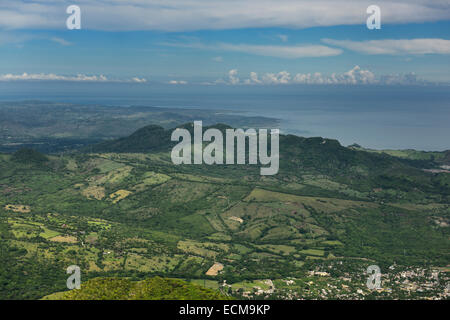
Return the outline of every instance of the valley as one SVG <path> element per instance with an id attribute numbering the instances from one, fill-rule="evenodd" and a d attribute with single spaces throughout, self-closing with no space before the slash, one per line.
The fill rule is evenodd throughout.
<path id="1" fill-rule="evenodd" d="M 280 135 L 280 173 L 274 176 L 261 176 L 257 167 L 249 165 L 173 165 L 170 158 L 170 130 L 152 126 L 141 129 L 127 138 L 97 144 L 76 152 L 44 155 L 36 151 L 23 149 L 13 154 L 0 154 L 0 214 L 1 260 L 5 262 L 0 270 L 1 299 L 36 299 L 65 290 L 66 270 L 69 265 L 79 265 L 83 281 L 100 277 L 113 277 L 141 281 L 155 276 L 181 279 L 236 299 L 319 299 L 412 298 L 435 299 L 448 298 L 450 198 L 450 174 L 422 171 L 423 162 L 342 147 L 336 140 Z M 382 289 L 370 290 L 366 287 L 368 265 L 379 265 L 382 271 Z M 161 136 L 154 141 L 141 138 L 156 132 Z"/>

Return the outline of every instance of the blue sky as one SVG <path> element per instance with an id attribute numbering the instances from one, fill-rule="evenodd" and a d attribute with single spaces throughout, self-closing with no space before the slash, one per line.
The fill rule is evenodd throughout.
<path id="1" fill-rule="evenodd" d="M 261 0 L 220 1 L 182 0 L 82 1 L 58 1 L 48 0 L 32 1 L 2 0 L 0 7 L 0 81 L 29 80 L 159 82 L 176 84 L 197 83 L 210 85 L 219 83 L 240 85 L 245 84 L 326 83 L 379 83 L 450 82 L 450 2 L 446 0 L 378 1 L 381 11 L 382 30 L 368 30 L 366 26 L 366 7 L 377 2 L 342 0 L 327 1 Z M 81 30 L 68 30 L 64 24 L 68 14 L 64 11 L 70 3 L 81 7 Z"/>

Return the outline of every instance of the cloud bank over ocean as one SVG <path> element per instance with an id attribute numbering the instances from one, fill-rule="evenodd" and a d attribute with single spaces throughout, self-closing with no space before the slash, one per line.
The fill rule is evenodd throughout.
<path id="1" fill-rule="evenodd" d="M 256 72 L 250 72 L 249 77 L 240 79 L 237 68 L 230 70 L 227 78 L 219 79 L 214 83 L 218 84 L 239 85 L 273 85 L 294 84 L 327 85 L 419 85 L 436 84 L 419 78 L 413 73 L 384 75 L 376 76 L 372 71 L 356 66 L 349 71 L 342 73 L 333 73 L 329 75 L 323 74 L 319 72 L 311 73 L 303 73 L 291 74 L 286 71 L 281 71 L 277 73 L 265 73 L 260 75 Z"/>
<path id="2" fill-rule="evenodd" d="M 303 84 L 306 85 L 423 85 L 440 84 L 423 80 L 419 78 L 413 73 L 384 75 L 376 76 L 372 71 L 356 66 L 349 71 L 342 73 L 333 73 L 329 75 L 323 74 L 319 72 L 311 73 L 300 73 L 292 74 L 287 71 L 282 71 L 275 73 L 266 73 L 260 74 L 251 71 L 248 77 L 240 78 L 238 69 L 233 69 L 229 71 L 226 77 L 217 80 L 213 82 L 205 82 L 197 83 L 184 80 L 172 80 L 163 83 L 171 85 L 199 84 L 206 85 L 285 85 Z M 20 74 L 6 74 L 0 75 L 0 81 L 44 81 L 87 82 L 105 82 L 128 83 L 146 83 L 149 81 L 145 78 L 134 77 L 125 79 L 115 78 L 110 78 L 103 75 L 88 75 L 82 74 L 72 75 L 63 75 L 39 73 L 40 74 L 26 73 Z"/>
<path id="3" fill-rule="evenodd" d="M 21 74 L 6 74 L 0 75 L 0 81 L 57 81 L 92 82 L 128 82 L 143 83 L 148 81 L 144 78 L 134 77 L 130 79 L 111 79 L 103 75 L 91 75 L 79 74 L 72 76 L 63 75 L 59 75 L 51 73 L 48 74 L 42 73 L 35 74 L 26 72 Z"/>

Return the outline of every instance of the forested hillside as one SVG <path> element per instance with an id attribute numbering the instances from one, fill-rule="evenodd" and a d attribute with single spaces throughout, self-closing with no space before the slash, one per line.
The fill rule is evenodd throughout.
<path id="1" fill-rule="evenodd" d="M 0 298 L 34 299 L 65 290 L 66 268 L 70 265 L 80 265 L 83 282 L 97 277 L 127 277 L 132 281 L 140 281 L 157 276 L 185 279 L 189 282 L 238 297 L 258 298 L 380 298 L 443 297 L 449 269 L 450 173 L 424 171 L 421 162 L 344 147 L 334 140 L 318 138 L 303 138 L 290 135 L 280 137 L 280 172 L 273 176 L 261 176 L 256 165 L 172 165 L 167 144 L 169 131 L 154 125 L 137 131 L 129 137 L 92 146 L 92 153 L 85 148 L 70 154 L 45 155 L 29 150 L 0 155 L 0 211 L 1 245 Z M 372 292 L 366 286 L 368 265 L 380 265 L 384 279 L 383 290 Z M 403 281 L 404 274 L 415 286 L 413 292 Z M 439 272 L 439 283 L 429 275 Z"/>

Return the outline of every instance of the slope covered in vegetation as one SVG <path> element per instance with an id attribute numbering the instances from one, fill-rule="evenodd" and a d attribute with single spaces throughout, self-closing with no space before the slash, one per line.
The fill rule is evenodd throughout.
<path id="1" fill-rule="evenodd" d="M 291 298 L 319 298 L 331 285 L 339 289 L 329 291 L 327 298 L 359 298 L 358 290 L 366 293 L 366 267 L 379 264 L 384 277 L 392 277 L 392 284 L 406 268 L 447 270 L 450 263 L 449 249 L 450 201 L 450 173 L 424 171 L 420 162 L 343 147 L 335 140 L 319 138 L 303 138 L 290 135 L 280 137 L 280 172 L 273 176 L 261 176 L 258 165 L 172 165 L 169 149 L 152 149 L 160 140 L 165 144 L 169 130 L 147 127 L 126 138 L 108 142 L 108 153 L 90 152 L 46 156 L 48 160 L 41 165 L 29 165 L 15 159 L 12 155 L 0 155 L 0 256 L 5 263 L 0 268 L 0 298 L 34 299 L 65 289 L 66 267 L 75 264 L 81 268 L 84 280 L 102 277 L 129 277 L 135 281 L 157 276 L 186 279 L 191 283 L 237 295 Z M 439 284 L 426 284 L 420 294 L 424 297 L 437 297 L 445 283 L 441 275 Z M 392 298 L 411 297 L 411 291 L 399 284 L 388 295 Z M 329 274 L 328 278 L 313 277 L 310 272 L 321 271 Z M 153 132 L 164 133 L 156 139 L 147 139 Z"/>
<path id="2" fill-rule="evenodd" d="M 57 293 L 44 297 L 45 300 L 219 300 L 230 299 L 229 297 L 220 293 L 220 292 L 209 289 L 177 279 L 173 279 L 157 277 L 135 282 L 125 278 L 97 278 L 86 281 L 81 285 L 81 289 Z"/>

